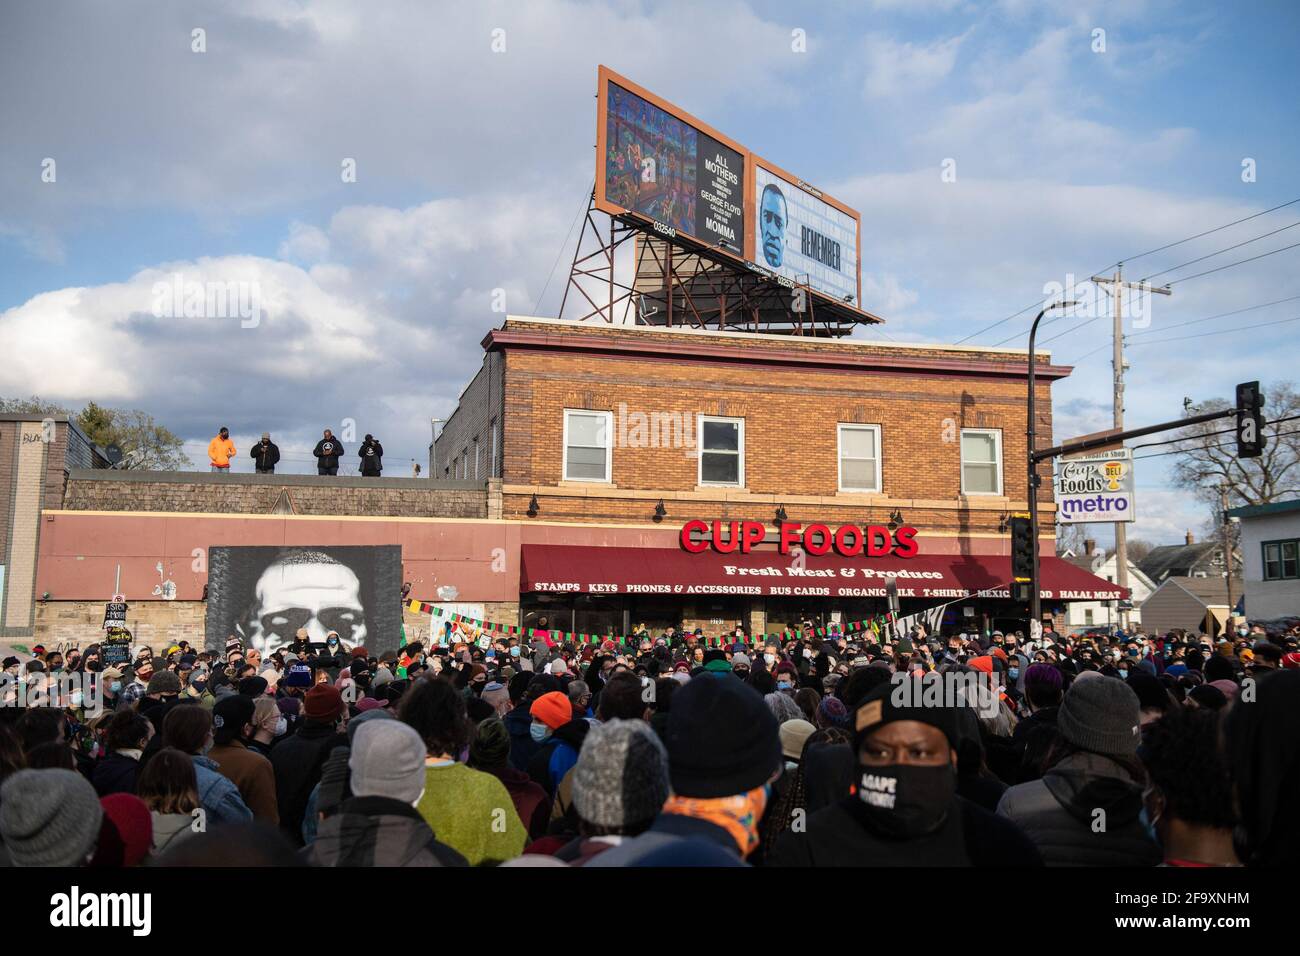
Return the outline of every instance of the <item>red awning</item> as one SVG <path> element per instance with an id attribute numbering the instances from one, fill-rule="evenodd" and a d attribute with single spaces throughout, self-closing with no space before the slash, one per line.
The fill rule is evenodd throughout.
<path id="1" fill-rule="evenodd" d="M 1009 597 L 1010 558 L 1002 556 L 932 555 L 907 559 L 891 556 L 878 558 L 804 555 L 801 561 L 773 552 L 728 555 L 710 551 L 698 554 L 667 548 L 584 547 L 557 545 L 522 545 L 521 592 L 602 594 L 798 596 L 842 598 L 885 597 L 885 578 L 895 575 L 900 598 L 957 599 L 993 589 L 986 597 Z M 1127 597 L 1127 591 L 1056 557 L 1041 557 L 1041 598 L 1047 600 L 1112 600 Z"/>

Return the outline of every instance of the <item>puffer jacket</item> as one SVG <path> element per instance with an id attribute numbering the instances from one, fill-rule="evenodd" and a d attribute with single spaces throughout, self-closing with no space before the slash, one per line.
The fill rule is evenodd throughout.
<path id="1" fill-rule="evenodd" d="M 437 841 L 433 832 L 418 811 L 408 804 L 385 796 L 352 797 L 342 803 L 338 812 L 319 823 L 316 840 L 304 853 L 313 865 L 337 867 L 419 867 L 468 866 L 466 859 L 454 849 Z"/>
<path id="2" fill-rule="evenodd" d="M 1103 755 L 1081 751 L 1066 757 L 1039 779 L 1008 788 L 998 804 L 997 813 L 1017 824 L 1038 848 L 1047 866 L 1154 866 L 1161 861 L 1161 851 L 1148 834 L 1141 818 L 1141 787 L 1119 763 Z"/>

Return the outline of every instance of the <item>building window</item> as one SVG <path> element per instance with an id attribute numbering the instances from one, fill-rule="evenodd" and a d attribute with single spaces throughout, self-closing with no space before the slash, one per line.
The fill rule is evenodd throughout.
<path id="1" fill-rule="evenodd" d="M 475 480 L 480 480 L 480 445 L 478 436 L 475 436 L 473 441 L 474 455 L 474 476 Z"/>
<path id="2" fill-rule="evenodd" d="M 839 486 L 840 491 L 881 492 L 880 425 L 840 424 L 838 428 Z"/>
<path id="3" fill-rule="evenodd" d="M 714 417 L 700 415 L 697 430 L 699 449 L 698 484 L 703 485 L 744 486 L 744 419 Z"/>
<path id="4" fill-rule="evenodd" d="M 461 462 L 461 479 L 468 479 L 468 446 L 462 449 Z"/>
<path id="5" fill-rule="evenodd" d="M 1085 625 L 1091 626 L 1094 622 L 1094 613 L 1092 608 L 1084 608 Z"/>
<path id="6" fill-rule="evenodd" d="M 490 429 L 490 468 L 489 477 L 498 477 L 497 464 L 497 422 L 495 418 L 491 420 Z"/>
<path id="7" fill-rule="evenodd" d="M 1263 542 L 1263 579 L 1267 581 L 1278 580 L 1290 580 L 1300 578 L 1300 541 L 1294 540 Z"/>
<path id="8" fill-rule="evenodd" d="M 605 482 L 611 481 L 612 465 L 612 413 L 607 411 L 574 410 L 566 409 L 564 413 L 563 460 L 563 480 Z"/>
<path id="9" fill-rule="evenodd" d="M 1002 472 L 1001 431 L 996 429 L 963 429 L 961 433 L 961 490 L 964 495 L 1002 495 Z"/>

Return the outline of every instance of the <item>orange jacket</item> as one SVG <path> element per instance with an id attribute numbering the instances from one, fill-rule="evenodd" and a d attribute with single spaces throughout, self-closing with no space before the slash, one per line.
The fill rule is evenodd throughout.
<path id="1" fill-rule="evenodd" d="M 209 457 L 212 464 L 223 467 L 229 467 L 230 459 L 236 455 L 236 449 L 234 443 L 228 438 L 223 440 L 220 436 L 216 436 L 211 441 L 208 448 Z"/>

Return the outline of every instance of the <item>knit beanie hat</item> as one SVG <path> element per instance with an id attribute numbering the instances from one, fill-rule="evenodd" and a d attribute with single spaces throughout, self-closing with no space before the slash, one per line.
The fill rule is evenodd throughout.
<path id="1" fill-rule="evenodd" d="M 822 698 L 818 705 L 817 714 L 818 722 L 823 726 L 844 726 L 847 722 L 848 715 L 846 705 L 837 697 L 828 695 Z"/>
<path id="2" fill-rule="evenodd" d="M 380 796 L 411 803 L 420 798 L 425 786 L 425 768 L 426 746 L 418 731 L 400 720 L 370 720 L 356 732 L 349 759 L 352 792 L 356 796 Z"/>
<path id="3" fill-rule="evenodd" d="M 555 730 L 573 720 L 573 711 L 571 703 L 567 695 L 558 691 L 552 691 L 541 696 L 530 706 L 530 713 L 533 718 L 546 724 L 551 730 Z"/>
<path id="4" fill-rule="evenodd" d="M 801 719 L 785 720 L 779 727 L 779 735 L 783 754 L 786 759 L 797 760 L 801 757 L 804 745 L 808 738 L 816 731 L 816 727 L 806 720 Z"/>
<path id="5" fill-rule="evenodd" d="M 0 838 L 14 866 L 81 866 L 95 844 L 100 830 L 103 812 L 93 786 L 78 772 L 60 769 L 19 770 L 7 778 L 0 788 Z"/>
<path id="6" fill-rule="evenodd" d="M 304 695 L 303 717 L 310 719 L 326 722 L 333 721 L 339 717 L 343 707 L 342 695 L 338 689 L 328 684 L 317 684 Z"/>
<path id="7" fill-rule="evenodd" d="M 592 727 L 585 739 L 572 777 L 572 799 L 579 816 L 589 824 L 620 829 L 651 820 L 659 813 L 669 795 L 669 762 L 667 752 L 655 733 L 645 721 L 616 719 Z"/>
<path id="8" fill-rule="evenodd" d="M 146 804 L 136 795 L 125 793 L 115 793 L 101 798 L 100 803 L 103 810 L 103 817 L 96 850 L 90 866 L 117 868 L 138 866 L 148 856 L 152 845 L 152 816 Z"/>
<path id="9" fill-rule="evenodd" d="M 237 694 L 220 698 L 214 703 L 212 721 L 214 742 L 219 745 L 224 745 L 242 736 L 243 727 L 252 722 L 255 709 L 255 704 L 251 698 Z"/>
<path id="10" fill-rule="evenodd" d="M 914 693 L 901 695 L 896 699 L 896 687 L 892 681 L 886 681 L 873 689 L 862 701 L 855 712 L 853 724 L 855 754 L 861 749 L 862 741 L 872 730 L 880 725 L 900 721 L 913 721 L 930 725 L 943 732 L 951 747 L 957 748 L 960 741 L 959 720 L 956 706 L 943 706 L 927 700 L 918 683 Z"/>
<path id="11" fill-rule="evenodd" d="M 175 672 L 168 670 L 162 670 L 154 672 L 147 683 L 146 694 L 179 694 L 181 688 L 179 677 Z"/>
<path id="12" fill-rule="evenodd" d="M 510 749 L 510 738 L 508 728 L 500 718 L 492 718 L 484 721 L 478 725 L 476 735 L 470 745 L 469 752 L 469 759 L 476 767 L 495 767 L 506 763 Z"/>
<path id="13" fill-rule="evenodd" d="M 1084 750 L 1104 755 L 1133 756 L 1137 749 L 1140 719 L 1140 704 L 1137 696 L 1124 681 L 1099 675 L 1076 679 L 1065 696 L 1057 717 L 1058 730 L 1067 742 Z"/>
<path id="14" fill-rule="evenodd" d="M 691 680 L 674 692 L 665 741 L 670 763 L 670 781 L 674 793 L 681 796 L 703 798 L 730 796 L 746 793 L 766 783 L 782 763 L 777 720 L 760 695 L 753 688 L 736 679 Z"/>

